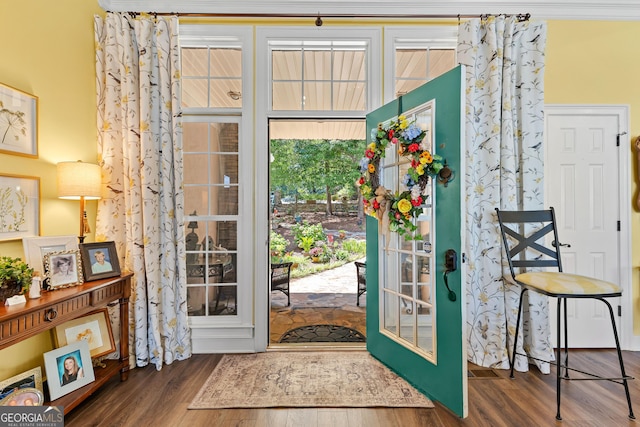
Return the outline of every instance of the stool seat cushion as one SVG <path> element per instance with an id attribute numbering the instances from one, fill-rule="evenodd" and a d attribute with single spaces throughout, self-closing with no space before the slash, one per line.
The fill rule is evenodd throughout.
<path id="1" fill-rule="evenodd" d="M 621 287 L 613 283 L 589 277 L 561 272 L 530 272 L 526 273 L 515 275 L 516 281 L 549 294 L 593 295 L 620 294 L 622 291 Z"/>

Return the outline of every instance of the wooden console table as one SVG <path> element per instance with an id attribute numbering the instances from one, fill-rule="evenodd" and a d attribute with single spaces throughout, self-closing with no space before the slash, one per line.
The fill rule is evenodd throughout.
<path id="1" fill-rule="evenodd" d="M 129 337 L 128 304 L 131 286 L 131 274 L 124 274 L 123 276 L 87 282 L 73 287 L 44 292 L 39 299 L 27 299 L 27 303 L 14 306 L 0 306 L 0 350 L 53 328 L 69 320 L 77 318 L 97 309 L 106 307 L 110 303 L 117 300 L 120 308 L 120 360 L 104 360 L 105 368 L 95 368 L 95 381 L 56 400 L 45 403 L 51 406 L 63 406 L 65 414 L 69 412 L 112 377 L 120 373 L 121 382 L 127 380 L 129 368 Z"/>

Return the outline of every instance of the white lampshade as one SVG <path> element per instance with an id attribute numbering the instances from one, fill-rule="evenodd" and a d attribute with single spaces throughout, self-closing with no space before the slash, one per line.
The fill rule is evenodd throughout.
<path id="1" fill-rule="evenodd" d="M 101 195 L 101 171 L 98 165 L 79 161 L 75 162 L 62 162 L 57 164 L 57 179 L 58 197 L 64 199 L 79 200 L 82 196 L 86 200 L 93 200 L 100 199 Z"/>

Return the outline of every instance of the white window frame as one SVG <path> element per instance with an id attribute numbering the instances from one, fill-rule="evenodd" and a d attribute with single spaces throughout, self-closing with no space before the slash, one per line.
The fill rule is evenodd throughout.
<path id="1" fill-rule="evenodd" d="M 396 48 L 401 46 L 404 47 L 413 46 L 417 48 L 457 48 L 458 26 L 435 26 L 413 27 L 390 27 L 384 27 L 384 41 L 385 57 L 390 59 L 384 63 L 385 86 L 384 84 L 384 104 L 396 99 L 395 88 L 396 72 Z"/>
<path id="2" fill-rule="evenodd" d="M 189 322 L 192 329 L 193 353 L 245 352 L 254 350 L 254 276 L 253 272 L 255 239 L 254 232 L 254 209 L 255 203 L 253 196 L 256 183 L 253 174 L 255 167 L 253 127 L 254 81 L 253 54 L 254 50 L 253 28 L 249 26 L 200 25 L 180 25 L 180 39 L 181 47 L 203 47 L 215 44 L 232 47 L 236 46 L 242 49 L 242 108 L 183 108 L 182 114 L 184 122 L 238 122 L 238 146 L 240 167 L 239 171 L 237 265 L 237 315 L 190 317 Z M 210 216 L 201 220 L 221 221 L 225 219 L 219 216 Z"/>

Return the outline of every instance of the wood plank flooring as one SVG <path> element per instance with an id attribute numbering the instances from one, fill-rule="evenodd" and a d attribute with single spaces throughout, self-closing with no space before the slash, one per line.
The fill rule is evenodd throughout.
<path id="1" fill-rule="evenodd" d="M 186 361 L 176 362 L 157 372 L 153 366 L 131 370 L 128 381 L 120 382 L 116 377 L 64 418 L 66 427 L 106 426 L 191 426 L 312 427 L 396 427 L 433 426 L 437 427 L 466 426 L 562 426 L 567 427 L 640 426 L 640 421 L 629 420 L 624 389 L 621 385 L 605 381 L 563 381 L 562 423 L 555 420 L 555 370 L 549 375 L 542 375 L 534 368 L 528 373 L 517 373 L 515 379 L 510 379 L 507 370 L 494 370 L 498 377 L 469 377 L 469 417 L 460 419 L 436 402 L 436 409 L 396 408 L 285 408 L 261 409 L 187 410 L 188 405 L 220 360 L 222 355 L 195 355 Z M 615 350 L 574 350 L 571 356 L 571 366 L 583 368 L 605 375 L 616 376 L 619 372 Z M 624 352 L 625 367 L 628 375 L 640 377 L 640 352 Z M 636 416 L 640 419 L 640 378 L 629 382 Z"/>

